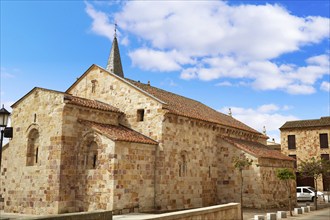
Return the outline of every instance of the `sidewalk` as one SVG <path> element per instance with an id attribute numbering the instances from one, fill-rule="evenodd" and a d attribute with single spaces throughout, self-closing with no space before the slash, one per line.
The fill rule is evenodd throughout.
<path id="1" fill-rule="evenodd" d="M 290 220 L 299 220 L 299 218 L 303 216 L 312 215 L 313 212 L 315 212 L 315 211 L 309 212 L 311 213 L 306 213 L 302 215 L 294 215 L 293 211 L 292 210 L 293 216 L 290 216 L 290 212 L 284 209 L 277 208 L 275 209 L 257 209 L 247 208 L 243 208 L 243 219 L 246 220 L 250 220 L 254 219 L 254 215 L 262 215 L 266 216 L 267 213 L 277 213 L 277 211 L 286 211 L 287 213 L 287 219 Z M 326 208 L 330 210 L 330 203 L 325 203 L 321 204 L 318 204 L 318 211 Z M 299 205 L 297 206 L 301 207 L 301 205 Z M 312 203 L 311 206 L 313 205 Z"/>

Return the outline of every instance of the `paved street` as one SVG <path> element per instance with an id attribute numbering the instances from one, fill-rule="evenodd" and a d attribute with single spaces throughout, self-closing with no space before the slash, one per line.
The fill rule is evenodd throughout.
<path id="1" fill-rule="evenodd" d="M 302 216 L 289 218 L 291 220 L 291 219 L 298 220 L 329 220 L 330 218 L 330 208 L 326 208 L 324 209 L 323 209 L 311 212 L 312 213 L 306 213 Z"/>

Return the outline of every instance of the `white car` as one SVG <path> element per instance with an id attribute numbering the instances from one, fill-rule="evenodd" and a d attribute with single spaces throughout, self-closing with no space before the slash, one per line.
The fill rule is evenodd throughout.
<path id="1" fill-rule="evenodd" d="M 314 201 L 315 197 L 315 193 L 316 191 L 313 187 L 307 186 L 301 186 L 296 188 L 297 190 L 297 201 Z M 324 194 L 322 192 L 318 191 L 317 190 L 317 194 L 318 198 L 323 198 Z"/>

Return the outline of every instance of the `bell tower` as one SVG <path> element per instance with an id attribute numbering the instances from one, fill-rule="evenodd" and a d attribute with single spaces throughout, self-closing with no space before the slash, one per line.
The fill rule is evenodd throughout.
<path id="1" fill-rule="evenodd" d="M 124 75 L 121 61 L 117 38 L 116 32 L 117 28 L 117 24 L 115 24 L 115 32 L 113 41 L 110 53 L 107 64 L 106 69 L 106 70 L 115 74 L 119 76 L 124 78 Z"/>

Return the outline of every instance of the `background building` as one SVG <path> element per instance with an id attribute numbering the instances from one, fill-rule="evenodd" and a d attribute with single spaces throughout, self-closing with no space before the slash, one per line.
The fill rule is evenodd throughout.
<path id="1" fill-rule="evenodd" d="M 319 119 L 306 120 L 292 121 L 288 121 L 280 128 L 281 132 L 281 152 L 284 154 L 296 159 L 296 167 L 299 166 L 300 162 L 308 160 L 313 157 L 322 158 L 329 161 L 330 150 L 329 146 L 330 134 L 330 117 L 322 117 Z M 302 185 L 314 186 L 314 182 L 312 178 L 302 178 L 297 175 L 297 186 L 304 186 Z M 321 178 L 318 183 L 319 189 L 321 190 L 330 191 L 330 182 L 329 178 Z"/>

